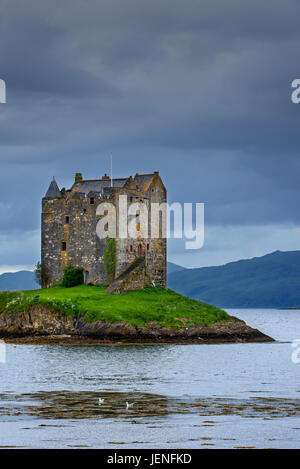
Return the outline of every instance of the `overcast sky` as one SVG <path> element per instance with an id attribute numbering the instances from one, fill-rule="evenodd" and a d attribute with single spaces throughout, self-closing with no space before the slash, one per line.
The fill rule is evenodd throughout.
<path id="1" fill-rule="evenodd" d="M 300 2 L 296 0 L 249 1 L 235 0 L 51 0 L 0 0 L 0 76 L 7 84 L 7 104 L 0 104 L 0 161 L 1 173 L 0 196 L 0 272 L 31 268 L 40 258 L 40 201 L 54 174 L 60 187 L 72 185 L 75 172 L 82 172 L 85 178 L 97 178 L 109 171 L 109 152 L 113 153 L 115 178 L 158 170 L 167 186 L 169 202 L 205 202 L 205 245 L 200 251 L 186 251 L 182 241 L 169 241 L 169 260 L 187 266 L 217 265 L 233 260 L 262 255 L 270 251 L 300 249 L 299 177 L 300 173 L 300 106 L 291 102 L 291 82 L 300 76 Z"/>

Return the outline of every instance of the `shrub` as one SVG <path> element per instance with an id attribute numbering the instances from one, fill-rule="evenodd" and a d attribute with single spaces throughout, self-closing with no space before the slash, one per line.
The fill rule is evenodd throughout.
<path id="1" fill-rule="evenodd" d="M 83 268 L 78 267 L 74 267 L 74 266 L 70 264 L 64 270 L 64 274 L 62 282 L 62 286 L 67 287 L 72 287 L 74 286 L 83 284 L 84 282 Z"/>
<path id="2" fill-rule="evenodd" d="M 114 238 L 109 238 L 108 236 L 107 241 L 106 249 L 104 253 L 104 265 L 107 278 L 109 284 L 110 284 L 114 281 L 115 277 L 117 261 L 116 244 L 116 242 Z"/>

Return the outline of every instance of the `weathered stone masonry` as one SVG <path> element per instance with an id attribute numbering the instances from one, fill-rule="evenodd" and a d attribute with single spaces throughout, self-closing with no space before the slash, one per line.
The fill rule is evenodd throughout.
<path id="1" fill-rule="evenodd" d="M 45 274 L 43 287 L 57 285 L 62 279 L 64 269 L 69 263 L 84 269 L 85 284 L 90 282 L 96 285 L 107 285 L 103 261 L 103 257 L 106 246 L 106 239 L 99 239 L 96 232 L 97 223 L 101 217 L 96 214 L 97 206 L 102 202 L 109 202 L 115 205 L 117 216 L 117 234 L 116 238 L 118 262 L 117 271 L 117 277 L 138 257 L 144 257 L 147 279 L 156 285 L 166 285 L 166 262 L 167 246 L 165 234 L 160 223 L 159 237 L 155 238 L 150 238 L 151 202 L 163 203 L 167 201 L 167 192 L 158 172 L 142 175 L 136 174 L 134 178 L 113 179 L 113 184 L 107 174 L 98 180 L 84 180 L 81 174 L 77 173 L 72 187 L 68 190 L 60 190 L 54 178 L 42 202 L 42 262 Z M 133 203 L 146 204 L 149 215 L 148 237 L 127 238 L 123 239 L 118 237 L 119 230 L 118 195 L 127 195 L 128 204 Z M 132 284 L 132 289 L 137 288 L 138 283 L 136 279 Z"/>

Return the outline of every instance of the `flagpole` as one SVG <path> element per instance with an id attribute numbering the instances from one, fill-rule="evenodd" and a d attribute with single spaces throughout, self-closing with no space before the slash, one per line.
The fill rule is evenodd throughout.
<path id="1" fill-rule="evenodd" d="M 111 170 L 111 187 L 113 187 L 113 177 L 112 162 L 112 152 L 110 155 Z"/>

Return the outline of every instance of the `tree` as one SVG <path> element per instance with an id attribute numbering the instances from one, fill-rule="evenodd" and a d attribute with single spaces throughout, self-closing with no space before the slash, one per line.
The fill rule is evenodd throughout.
<path id="1" fill-rule="evenodd" d="M 47 288 L 49 285 L 50 277 L 48 273 L 48 271 L 46 267 L 43 263 L 39 262 L 37 262 L 34 272 L 35 272 L 35 279 L 37 283 L 42 287 L 40 288 Z"/>
<path id="2" fill-rule="evenodd" d="M 117 262 L 116 242 L 114 238 L 112 238 L 108 237 L 107 240 L 106 249 L 104 253 L 104 265 L 107 278 L 109 285 L 114 281 L 115 277 Z"/>
<path id="3" fill-rule="evenodd" d="M 43 267 L 41 262 L 37 262 L 34 272 L 35 272 L 35 279 L 38 284 L 42 287 L 43 281 L 42 277 L 43 277 L 42 273 L 43 271 Z"/>

